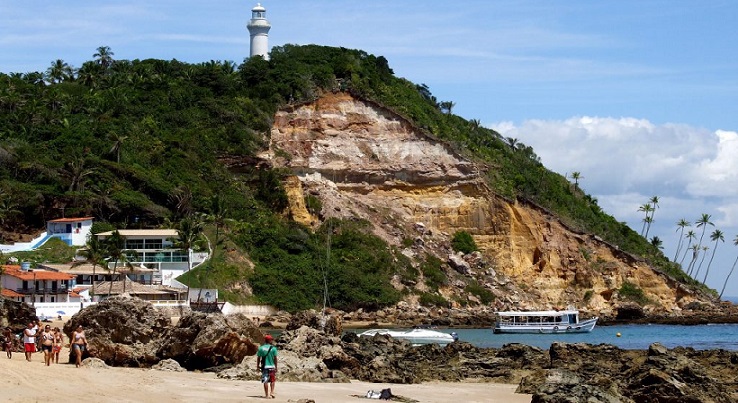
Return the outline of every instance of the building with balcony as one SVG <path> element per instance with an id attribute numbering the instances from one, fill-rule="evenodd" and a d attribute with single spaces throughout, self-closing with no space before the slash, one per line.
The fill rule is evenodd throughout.
<path id="1" fill-rule="evenodd" d="M 187 287 L 175 280 L 178 276 L 205 261 L 210 255 L 206 252 L 196 252 L 184 250 L 174 246 L 179 234 L 176 229 L 123 229 L 118 231 L 121 236 L 125 240 L 123 249 L 127 251 L 127 261 L 134 267 L 153 269 L 152 273 L 128 273 L 127 278 L 145 284 L 157 284 L 185 288 Z M 112 235 L 114 231 L 109 231 L 97 234 L 98 238 L 103 241 Z M 114 262 L 108 262 L 111 269 Z"/>
<path id="2" fill-rule="evenodd" d="M 7 294 L 17 301 L 24 302 L 32 304 L 37 302 L 41 303 L 48 302 L 69 302 L 69 293 L 75 286 L 75 275 L 52 271 L 33 269 L 25 269 L 25 266 L 15 265 L 3 265 L 3 273 L 0 277 L 0 281 L 4 290 L 3 295 Z"/>

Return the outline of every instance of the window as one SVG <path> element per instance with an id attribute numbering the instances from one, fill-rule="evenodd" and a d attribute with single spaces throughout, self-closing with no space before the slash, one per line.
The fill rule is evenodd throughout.
<path id="1" fill-rule="evenodd" d="M 125 248 L 128 249 L 132 249 L 137 250 L 144 249 L 144 240 L 142 239 L 127 239 L 126 241 Z"/>
<path id="2" fill-rule="evenodd" d="M 162 249 L 163 247 L 163 241 L 160 239 L 149 239 L 145 241 L 145 249 Z"/>

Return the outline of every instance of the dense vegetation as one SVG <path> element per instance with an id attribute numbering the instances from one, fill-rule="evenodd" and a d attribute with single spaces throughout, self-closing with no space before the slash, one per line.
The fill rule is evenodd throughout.
<path id="1" fill-rule="evenodd" d="M 257 56 L 239 65 L 224 60 L 189 65 L 173 60 L 114 60 L 111 49 L 103 47 L 77 70 L 57 59 L 46 72 L 0 74 L 0 226 L 6 239 L 41 228 L 51 217 L 92 215 L 119 228 L 155 226 L 176 223 L 199 212 L 218 219 L 209 222 L 228 235 L 215 243 L 245 250 L 256 266 L 251 272 L 221 256 L 204 268 L 212 282 L 206 284 L 202 276 L 189 275 L 190 283 L 222 287 L 249 276 L 256 298 L 290 310 L 321 305 L 326 282 L 332 305 L 343 308 L 378 307 L 393 303 L 400 297 L 388 283 L 392 273 L 411 279 L 418 275 L 402 257 L 356 222 L 328 222 L 316 234 L 281 217 L 288 200 L 280 183 L 284 173 L 259 164 L 255 153 L 265 147 L 273 113 L 284 104 L 312 100 L 324 91 L 346 90 L 395 110 L 430 135 L 451 143 L 458 151 L 488 167 L 489 185 L 501 195 L 534 203 L 553 212 L 575 229 L 595 233 L 626 251 L 651 258 L 676 277 L 687 279 L 678 267 L 669 264 L 660 251 L 635 232 L 602 211 L 595 200 L 565 178 L 544 168 L 531 148 L 452 114 L 453 102 L 439 102 L 426 87 L 395 76 L 386 59 L 352 49 L 289 45 L 273 48 L 269 62 Z M 445 276 L 432 259 L 420 268 L 434 289 L 445 282 Z M 308 200 L 311 209 L 320 210 L 319 200 Z M 225 161 L 239 167 L 237 174 L 229 170 Z M 485 301 L 488 297 L 472 286 L 474 292 Z M 439 303 L 433 296 L 424 299 Z"/>

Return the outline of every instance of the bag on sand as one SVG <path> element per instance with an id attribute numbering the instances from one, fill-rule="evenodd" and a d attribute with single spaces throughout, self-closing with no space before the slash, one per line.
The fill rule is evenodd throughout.
<path id="1" fill-rule="evenodd" d="M 388 400 L 392 398 L 392 396 L 393 396 L 390 388 L 385 389 L 381 390 L 379 399 L 380 398 L 382 400 Z"/>
<path id="2" fill-rule="evenodd" d="M 374 399 L 379 399 L 381 394 L 380 392 L 376 392 L 373 390 L 369 390 L 365 396 L 365 398 Z"/>

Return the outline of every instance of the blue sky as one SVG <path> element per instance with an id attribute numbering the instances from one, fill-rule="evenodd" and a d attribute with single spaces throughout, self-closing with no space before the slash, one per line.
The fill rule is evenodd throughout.
<path id="1" fill-rule="evenodd" d="M 428 86 L 439 100 L 456 102 L 455 113 L 468 119 L 479 119 L 483 124 L 533 147 L 547 167 L 562 174 L 581 172 L 583 189 L 597 198 L 605 210 L 640 231 L 639 206 L 655 195 L 661 198 L 651 233 L 663 239 L 666 254 L 672 256 L 677 242 L 675 222 L 681 218 L 694 222 L 703 212 L 711 215 L 715 227 L 725 233 L 725 242 L 719 244 L 707 284 L 719 289 L 738 252 L 732 241 L 738 236 L 738 48 L 734 39 L 738 38 L 738 1 L 463 1 L 315 1 L 281 0 L 263 2 L 271 25 L 270 46 L 311 43 L 360 49 L 386 57 L 397 75 Z M 175 59 L 194 63 L 212 60 L 231 60 L 240 63 L 250 52 L 246 25 L 255 2 L 224 0 L 209 2 L 185 0 L 129 1 L 0 1 L 0 72 L 44 71 L 58 57 L 77 67 L 90 58 L 98 46 L 110 46 L 118 59 Z M 738 296 L 738 272 L 725 293 Z"/>

